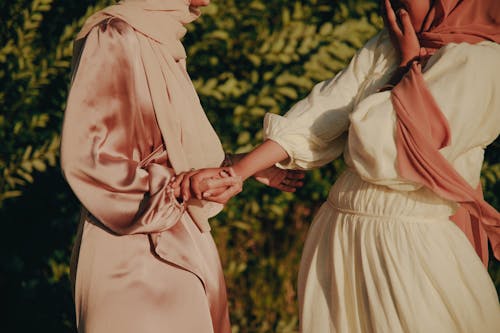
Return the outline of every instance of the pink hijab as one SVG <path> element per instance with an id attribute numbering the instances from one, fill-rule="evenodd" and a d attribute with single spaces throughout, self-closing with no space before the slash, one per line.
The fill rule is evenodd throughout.
<path id="1" fill-rule="evenodd" d="M 459 203 L 461 206 L 452 219 L 465 233 L 486 266 L 488 261 L 487 236 L 491 242 L 494 256 L 500 260 L 500 214 L 483 199 L 481 188 L 473 189 L 443 156 L 439 153 L 440 149 L 450 144 L 451 134 L 447 121 L 427 88 L 423 79 L 420 64 L 413 64 L 408 73 L 392 90 L 392 101 L 398 118 L 396 140 L 398 154 L 397 165 L 400 175 L 405 178 L 424 185 L 443 198 Z M 500 0 L 435 0 L 428 14 L 419 38 L 421 46 L 430 54 L 449 43 L 468 43 L 473 44 L 483 41 L 500 42 Z"/>

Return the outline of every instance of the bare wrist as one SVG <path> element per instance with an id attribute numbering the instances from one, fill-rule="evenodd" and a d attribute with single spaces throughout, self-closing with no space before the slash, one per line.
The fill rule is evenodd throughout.
<path id="1" fill-rule="evenodd" d="M 230 153 L 225 153 L 225 157 L 222 163 L 221 164 L 222 167 L 227 167 L 232 166 L 240 161 L 247 153 L 234 154 Z"/>
<path id="2" fill-rule="evenodd" d="M 411 67 L 414 62 L 418 62 L 420 58 L 418 54 L 417 56 L 412 57 L 401 61 L 399 65 L 399 68 L 404 68 L 408 71 L 410 67 Z"/>
<path id="3" fill-rule="evenodd" d="M 241 163 L 237 163 L 232 166 L 232 168 L 233 170 L 236 175 L 241 177 L 243 182 L 251 176 L 253 176 L 252 175 L 245 171 L 245 169 Z"/>
<path id="4" fill-rule="evenodd" d="M 233 165 L 236 164 L 244 158 L 247 154 L 248 153 L 241 153 L 237 154 L 230 154 L 231 156 L 231 160 L 232 158 Z"/>

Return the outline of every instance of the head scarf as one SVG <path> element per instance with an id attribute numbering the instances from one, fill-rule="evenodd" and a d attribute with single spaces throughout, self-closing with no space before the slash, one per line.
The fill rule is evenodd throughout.
<path id="1" fill-rule="evenodd" d="M 194 169 L 220 166 L 225 156 L 219 139 L 208 120 L 201 105 L 197 94 L 186 70 L 185 60 L 186 56 L 185 50 L 180 40 L 187 33 L 184 25 L 196 19 L 200 14 L 197 8 L 190 6 L 190 0 L 123 0 L 96 13 L 89 18 L 77 36 L 75 45 L 82 44 L 77 42 L 84 40 L 92 28 L 107 20 L 118 19 L 127 23 L 135 30 L 140 47 L 140 52 L 158 125 L 168 152 L 169 160 L 176 174 Z M 195 222 L 202 231 L 210 230 L 207 219 L 221 210 L 222 205 L 192 198 L 187 204 L 188 211 Z"/>
<path id="2" fill-rule="evenodd" d="M 405 77 L 393 88 L 391 96 L 393 105 L 397 115 L 397 123 L 396 142 L 398 155 L 397 162 L 398 171 L 402 177 L 424 185 L 443 198 L 459 203 L 461 206 L 452 219 L 465 233 L 485 265 L 488 261 L 488 251 L 486 235 L 490 239 L 495 257 L 500 258 L 500 214 L 483 199 L 481 189 L 473 189 L 443 156 L 439 153 L 440 149 L 450 144 L 451 137 L 449 125 L 423 80 L 420 64 L 414 63 Z M 464 42 L 473 44 L 483 41 L 500 42 L 500 0 L 435 0 L 425 20 L 423 29 L 419 34 L 420 45 L 428 51 L 422 53 L 432 54 L 438 49 L 450 43 L 459 43 Z"/>
<path id="3" fill-rule="evenodd" d="M 118 4 L 107 7 L 89 17 L 75 39 L 77 40 L 85 38 L 92 28 L 107 19 L 116 18 L 126 22 L 137 31 L 151 39 L 163 45 L 168 46 L 170 55 L 177 60 L 186 58 L 186 54 L 183 46 L 180 40 L 186 33 L 186 29 L 184 25 L 190 23 L 199 17 L 200 13 L 198 9 L 190 6 L 190 0 L 122 0 Z"/>
<path id="4" fill-rule="evenodd" d="M 500 1 L 494 0 L 435 0 L 425 20 L 422 31 L 419 35 L 419 39 L 422 47 L 429 49 L 438 49 L 450 43 L 459 43 L 464 42 L 474 44 L 486 40 L 500 42 Z"/>

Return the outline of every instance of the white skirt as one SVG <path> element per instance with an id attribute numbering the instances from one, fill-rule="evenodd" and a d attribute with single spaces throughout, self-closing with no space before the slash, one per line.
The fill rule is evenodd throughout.
<path id="1" fill-rule="evenodd" d="M 500 332 L 500 306 L 495 288 L 485 268 L 464 234 L 448 217 L 453 210 L 453 206 L 425 189 L 412 192 L 400 192 L 365 182 L 353 171 L 348 170 L 338 180 L 314 220 L 306 241 L 299 273 L 299 299 L 302 333 L 326 333 L 330 332 L 349 333 L 396 333 L 401 332 L 418 333 L 493 333 Z"/>

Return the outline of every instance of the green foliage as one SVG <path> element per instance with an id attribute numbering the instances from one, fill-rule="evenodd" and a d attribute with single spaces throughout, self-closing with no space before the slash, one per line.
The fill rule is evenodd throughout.
<path id="1" fill-rule="evenodd" d="M 59 132 L 68 82 L 67 78 L 72 54 L 72 40 L 84 21 L 84 17 L 65 25 L 63 30 L 53 39 L 47 40 L 43 32 L 49 22 L 44 21 L 45 17 L 62 8 L 53 6 L 53 0 L 35 0 L 31 1 L 16 1 L 1 13 L 5 28 L 1 30 L 2 46 L 0 52 L 0 103 L 2 110 L 0 117 L 0 140 L 2 144 L 0 163 L 0 208 L 5 199 L 21 196 L 23 187 L 34 181 L 33 172 L 43 172 L 48 167 L 55 167 L 59 146 Z M 100 6 L 88 7 L 86 15 L 111 2 L 102 0 Z"/>
<path id="2" fill-rule="evenodd" d="M 0 218 L 3 228 L 0 251 L 0 295 L 10 306 L 6 327 L 19 332 L 35 331 L 68 332 L 74 329 L 73 306 L 67 277 L 69 254 L 77 220 L 78 204 L 60 175 L 57 163 L 61 123 L 68 89 L 72 40 L 88 15 L 114 1 L 108 0 L 86 0 L 63 3 L 51 0 L 14 0 L 0 4 L 0 84 L 0 173 Z M 299 99 L 305 96 L 315 83 L 331 77 L 345 66 L 356 50 L 382 26 L 377 14 L 376 0 L 218 0 L 214 0 L 199 20 L 190 26 L 185 42 L 189 56 L 188 66 L 204 107 L 228 151 L 239 152 L 249 150 L 262 140 L 262 120 L 266 112 L 283 113 Z M 336 176 L 343 169 L 343 162 L 337 161 L 329 166 L 308 174 L 306 186 L 295 195 L 270 190 L 254 182 L 248 182 L 243 193 L 211 222 L 225 270 L 233 331 L 243 333 L 278 332 L 295 332 L 297 328 L 296 279 L 300 254 L 312 216 L 327 194 Z M 482 177 L 486 198 L 499 208 L 500 155 L 497 144 L 487 151 Z M 492 277 L 500 285 L 498 263 L 491 266 Z M 33 321 L 24 320 L 26 313 L 33 314 Z"/>
<path id="3" fill-rule="evenodd" d="M 238 152 L 247 150 L 261 140 L 262 119 L 266 112 L 283 113 L 300 97 L 305 96 L 315 83 L 329 78 L 341 69 L 368 37 L 374 35 L 381 23 L 373 16 L 369 21 L 364 14 L 375 11 L 375 2 L 364 3 L 357 8 L 362 12 L 356 18 L 346 5 L 340 4 L 339 8 L 325 5 L 326 1 L 274 1 L 270 4 L 262 1 L 237 1 L 227 0 L 223 4 L 213 3 L 206 11 L 189 36 L 189 65 L 195 85 L 212 120 L 222 136 L 226 147 Z M 232 126 L 228 128 L 226 118 Z"/>
<path id="4" fill-rule="evenodd" d="M 199 22 L 191 28 L 188 38 L 190 72 L 203 103 L 227 150 L 237 152 L 247 151 L 262 141 L 262 123 L 265 112 L 282 113 L 310 91 L 314 84 L 331 77 L 345 66 L 354 53 L 367 39 L 375 34 L 382 22 L 373 14 L 376 9 L 375 2 L 356 2 L 349 7 L 343 4 L 332 6 L 330 2 L 312 1 L 228 1 L 223 4 L 214 3 L 207 9 Z M 297 329 L 296 278 L 301 249 L 312 214 L 327 194 L 335 176 L 338 164 L 331 168 L 314 172 L 309 176 L 308 185 L 297 196 L 267 190 L 257 184 L 249 182 L 240 198 L 231 202 L 222 213 L 212 221 L 214 233 L 224 264 L 230 299 L 233 328 L 237 332 L 292 332 Z"/>

